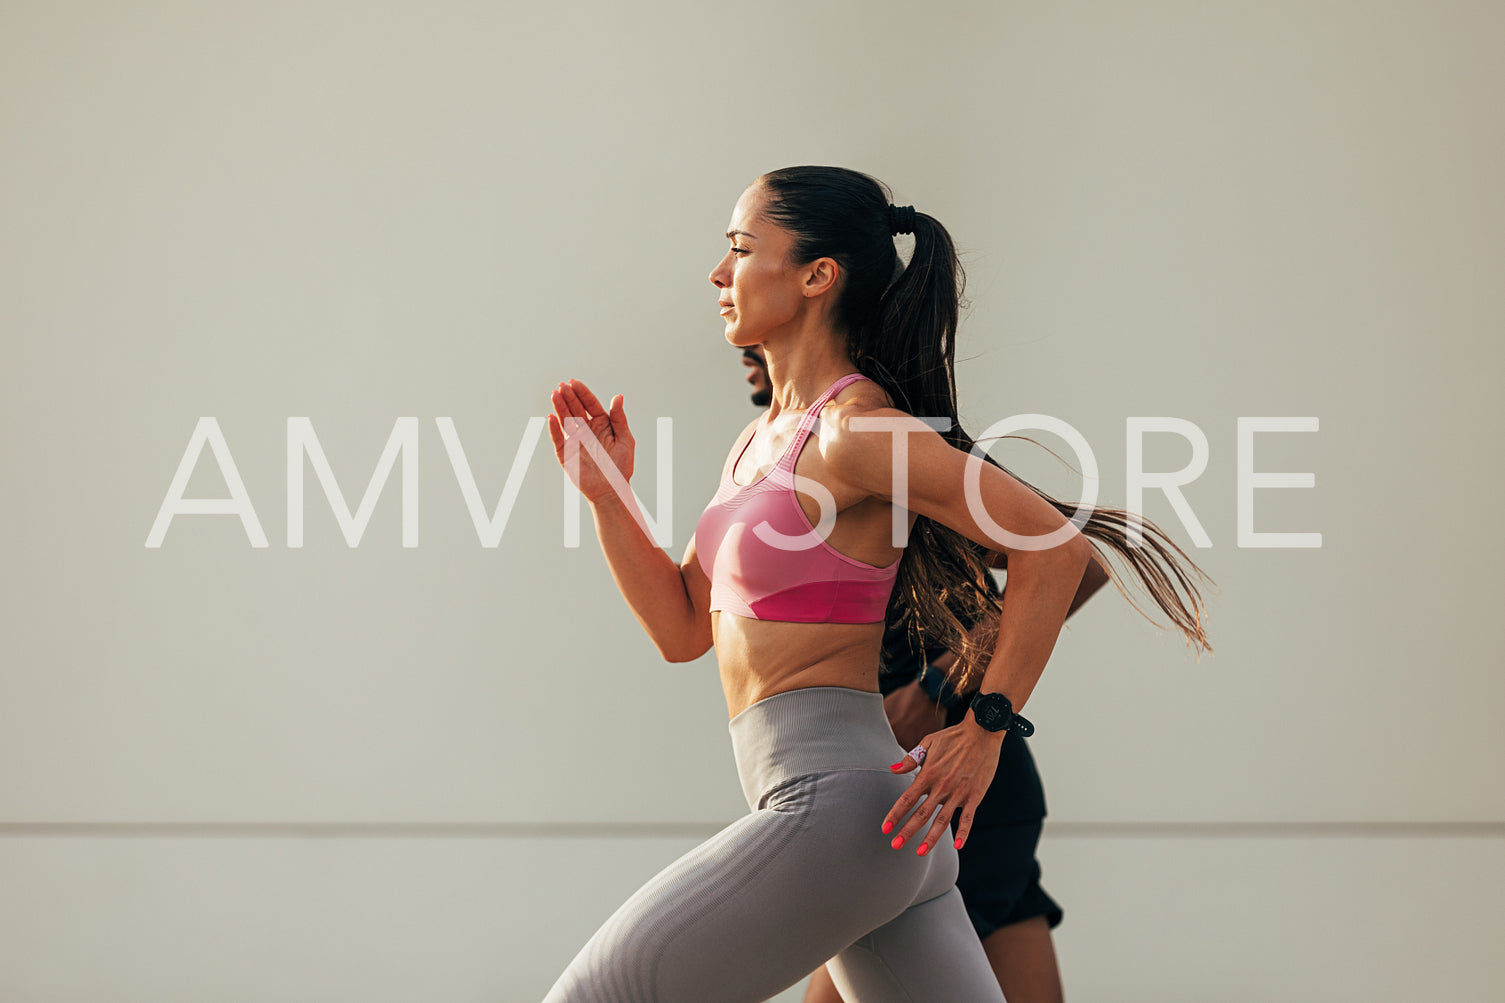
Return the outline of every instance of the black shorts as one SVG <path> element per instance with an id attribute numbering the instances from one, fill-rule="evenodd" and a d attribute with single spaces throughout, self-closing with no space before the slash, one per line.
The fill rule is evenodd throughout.
<path id="1" fill-rule="evenodd" d="M 976 822 L 959 856 L 959 872 L 957 883 L 970 919 L 980 938 L 985 938 L 1000 928 L 1043 915 L 1052 929 L 1063 919 L 1063 910 L 1040 885 L 1041 871 L 1035 854 L 1042 823 L 1019 823 L 999 825 L 980 825 Z"/>

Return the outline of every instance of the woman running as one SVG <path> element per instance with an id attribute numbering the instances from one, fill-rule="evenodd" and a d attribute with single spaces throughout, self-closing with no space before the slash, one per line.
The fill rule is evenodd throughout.
<path id="1" fill-rule="evenodd" d="M 1046 812 L 1044 787 L 1027 742 L 1016 738 L 1002 744 L 996 773 L 975 814 L 971 835 L 959 854 L 957 888 L 1008 1003 L 1061 1003 L 1064 993 L 1051 932 L 1063 919 L 1063 909 L 1040 884 L 1041 870 L 1036 854 Z M 889 723 L 901 747 L 919 744 L 927 734 L 962 721 L 973 693 L 956 691 L 946 680 L 945 671 L 955 660 L 955 652 L 925 647 L 916 634 L 896 622 L 884 631 L 878 681 Z M 748 346 L 741 353 L 753 404 L 765 408 L 771 401 L 771 387 L 760 346 Z M 1089 564 L 1067 613 L 1067 620 L 1109 580 L 1107 574 L 1096 560 Z M 803 1003 L 844 1003 L 824 966 L 812 974 Z"/>
<path id="2" fill-rule="evenodd" d="M 634 446 L 619 394 L 606 407 L 578 380 L 558 385 L 548 426 L 558 457 L 589 504 L 612 576 L 646 632 L 668 661 L 691 661 L 714 647 L 730 715 L 731 740 L 749 813 L 666 868 L 626 901 L 583 947 L 546 1000 L 702 1003 L 766 1000 L 825 962 L 839 991 L 851 1002 L 1003 1000 L 955 886 L 958 856 L 1009 732 L 1033 730 L 1019 715 L 1045 666 L 1097 540 L 1128 561 L 1187 638 L 1205 647 L 1199 596 L 1149 524 L 1141 546 L 1126 544 L 1126 514 L 1101 508 L 1079 516 L 971 452 L 973 441 L 957 426 L 953 368 L 961 273 L 950 237 L 933 217 L 891 204 L 884 188 L 868 176 L 840 168 L 801 167 L 764 174 L 738 198 L 727 234 L 731 248 L 711 273 L 732 346 L 763 345 L 773 389 L 770 409 L 746 428 L 727 458 L 719 487 L 679 565 L 654 544 L 624 482 L 632 475 Z M 907 754 L 894 740 L 877 686 L 879 647 L 895 590 L 909 617 L 936 643 L 962 652 L 954 676 L 981 683 L 963 721 L 933 733 Z M 992 597 L 973 544 L 1008 558 L 1009 586 L 1001 604 Z M 955 611 L 958 603 L 990 616 L 995 644 L 973 641 Z M 907 267 L 899 259 L 893 235 L 914 232 L 915 247 Z M 950 418 L 939 432 L 914 416 Z"/>

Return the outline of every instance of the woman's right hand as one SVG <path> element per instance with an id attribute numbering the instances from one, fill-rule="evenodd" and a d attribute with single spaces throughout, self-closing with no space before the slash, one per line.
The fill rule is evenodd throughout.
<path id="1" fill-rule="evenodd" d="M 557 385 L 551 396 L 554 413 L 548 416 L 548 429 L 555 448 L 556 457 L 580 492 L 592 503 L 611 497 L 616 490 L 602 467 L 603 458 L 612 464 L 623 486 L 630 480 L 633 470 L 635 442 L 626 422 L 621 393 L 614 397 L 609 408 L 604 408 L 592 392 L 580 381 L 573 379 Z"/>

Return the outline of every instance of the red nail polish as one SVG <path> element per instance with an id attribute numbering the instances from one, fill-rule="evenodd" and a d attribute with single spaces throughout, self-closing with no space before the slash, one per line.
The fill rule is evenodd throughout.
<path id="1" fill-rule="evenodd" d="M 922 843 L 917 850 L 917 855 L 922 856 L 928 852 L 929 847 L 929 843 Z"/>
<path id="2" fill-rule="evenodd" d="M 893 823 L 886 820 L 882 827 L 883 834 L 887 834 L 891 831 L 893 827 Z"/>
<path id="3" fill-rule="evenodd" d="M 895 770 L 899 769 L 902 765 L 902 761 L 891 765 L 890 769 Z"/>
<path id="4" fill-rule="evenodd" d="M 895 837 L 891 844 L 892 848 L 897 849 L 901 848 L 904 842 L 904 838 L 903 835 Z"/>
<path id="5" fill-rule="evenodd" d="M 959 850 L 962 848 L 963 842 L 959 837 L 954 844 L 955 848 Z"/>

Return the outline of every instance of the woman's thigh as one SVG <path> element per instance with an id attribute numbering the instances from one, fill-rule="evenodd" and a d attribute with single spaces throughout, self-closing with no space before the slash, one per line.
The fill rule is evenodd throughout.
<path id="1" fill-rule="evenodd" d="M 794 984 L 839 951 L 903 913 L 913 903 L 954 885 L 956 861 L 939 852 L 920 859 L 911 852 L 894 851 L 880 829 L 882 818 L 902 789 L 886 774 L 852 772 L 795 778 L 770 796 L 766 807 L 741 819 L 671 864 L 630 897 L 586 944 L 546 998 L 546 1003 L 723 1003 L 761 1001 Z"/>
<path id="2" fill-rule="evenodd" d="M 827 968 L 843 999 L 865 1003 L 888 1003 L 892 1001 L 965 1001 L 969 1003 L 1004 1003 L 1004 995 L 964 907 L 959 893 L 954 887 L 942 895 L 912 906 L 897 918 L 856 941 L 829 962 Z"/>

